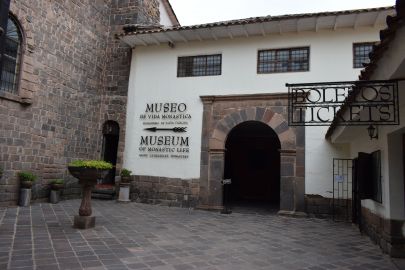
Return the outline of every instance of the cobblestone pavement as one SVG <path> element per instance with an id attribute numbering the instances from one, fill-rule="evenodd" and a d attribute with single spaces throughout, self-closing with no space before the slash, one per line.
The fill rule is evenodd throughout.
<path id="1" fill-rule="evenodd" d="M 78 230 L 72 228 L 72 217 L 78 211 L 79 200 L 70 200 L 54 205 L 46 203 L 37 204 L 24 208 L 0 208 L 0 269 L 117 269 L 151 269 L 158 270 L 219 269 L 223 270 L 280 269 L 309 269 L 313 270 L 330 269 L 396 269 L 389 257 L 385 255 L 365 236 L 361 236 L 356 228 L 350 224 L 336 223 L 327 220 L 283 217 L 269 214 L 237 213 L 227 215 L 211 212 L 133 203 L 121 204 L 111 201 L 101 201 L 93 200 L 93 212 L 96 216 L 96 229 Z"/>

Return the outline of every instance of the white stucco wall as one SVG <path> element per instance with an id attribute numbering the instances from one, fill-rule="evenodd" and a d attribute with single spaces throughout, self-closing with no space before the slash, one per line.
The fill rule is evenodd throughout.
<path id="1" fill-rule="evenodd" d="M 334 133 L 333 140 L 337 142 L 348 142 L 350 145 L 350 158 L 354 158 L 358 156 L 358 152 L 363 152 L 370 153 L 377 150 L 381 150 L 381 167 L 382 203 L 376 202 L 372 200 L 363 200 L 362 205 L 378 215 L 387 218 L 401 220 L 405 219 L 404 169 L 402 147 L 402 137 L 405 132 L 405 124 L 403 120 L 405 117 L 405 81 L 399 81 L 398 97 L 399 103 L 399 114 L 400 124 L 392 126 L 382 126 L 378 127 L 378 140 L 368 138 L 366 127 L 351 127 L 341 128 Z M 403 79 L 405 76 L 405 59 L 403 47 L 405 43 L 405 26 L 396 30 L 395 39 L 391 41 L 384 53 L 382 58 L 378 60 L 376 69 L 370 79 L 374 80 Z"/>
<path id="2" fill-rule="evenodd" d="M 367 133 L 366 127 L 351 127 L 345 131 L 345 140 L 350 142 L 350 158 L 356 158 L 360 152 L 370 153 L 381 149 L 381 175 L 382 197 L 382 203 L 377 202 L 369 199 L 362 201 L 362 205 L 382 217 L 396 219 L 400 220 L 405 218 L 404 184 L 402 148 L 402 135 L 405 134 L 405 123 L 395 126 L 382 126 L 378 127 L 378 140 L 374 139 L 370 140 Z M 405 82 L 399 82 L 399 119 L 405 119 L 405 99 L 404 95 L 405 87 Z M 376 79 L 383 79 L 377 76 Z"/>
<path id="3" fill-rule="evenodd" d="M 164 26 L 173 26 L 173 24 L 170 19 L 169 15 L 165 7 L 162 2 L 162 0 L 159 0 L 159 4 L 160 20 L 160 24 Z"/>
<path id="4" fill-rule="evenodd" d="M 371 153 L 381 149 L 381 175 L 382 197 L 382 203 L 377 202 L 369 199 L 362 201 L 362 205 L 378 215 L 386 218 L 401 219 L 405 219 L 404 186 L 404 182 L 402 154 L 402 134 L 405 134 L 405 125 L 401 124 L 398 126 L 378 127 L 378 133 L 379 139 L 370 140 L 368 137 L 366 127 L 359 127 L 351 131 L 352 135 L 350 146 L 350 158 L 356 158 L 359 152 Z M 403 92 L 405 89 L 405 83 L 401 83 L 402 86 L 399 91 L 400 109 L 400 119 L 405 119 L 405 100 Z"/>
<path id="5" fill-rule="evenodd" d="M 202 118 L 202 104 L 199 97 L 203 95 L 218 95 L 287 92 L 286 83 L 301 83 L 327 81 L 356 80 L 360 69 L 352 69 L 352 43 L 358 42 L 378 41 L 378 29 L 365 28 L 331 31 L 308 32 L 214 41 L 181 43 L 170 49 L 167 45 L 145 47 L 141 46 L 134 49 L 131 70 L 128 97 L 127 126 L 124 159 L 124 166 L 132 170 L 135 174 L 179 178 L 198 178 L 200 174 L 200 157 Z M 138 116 L 144 112 L 146 103 L 153 102 L 183 102 L 188 104 L 188 112 L 192 117 L 188 126 L 187 134 L 190 138 L 190 155 L 188 159 L 147 159 L 139 157 L 139 147 L 140 135 L 146 135 Z M 306 193 L 332 196 L 328 191 L 332 190 L 332 157 L 349 156 L 349 151 L 342 146 L 334 146 L 324 139 L 326 127 L 307 127 L 306 132 Z M 297 47 L 300 46 L 310 46 L 310 71 L 269 74 L 257 74 L 257 50 L 264 49 Z M 177 78 L 177 57 L 222 53 L 222 75 L 217 76 Z"/>

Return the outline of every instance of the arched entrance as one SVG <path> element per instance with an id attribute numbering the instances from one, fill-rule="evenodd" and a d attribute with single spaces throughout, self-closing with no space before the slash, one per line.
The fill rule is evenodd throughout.
<path id="1" fill-rule="evenodd" d="M 223 199 L 223 179 L 227 177 L 225 167 L 225 156 L 228 150 L 226 146 L 230 133 L 241 124 L 249 121 L 262 123 L 276 133 L 279 141 L 280 166 L 279 171 L 280 177 L 279 214 L 294 214 L 305 211 L 305 127 L 290 127 L 287 122 L 288 116 L 288 93 L 275 93 L 270 94 L 235 95 L 227 96 L 202 96 L 203 108 L 203 122 L 201 146 L 201 154 L 198 208 L 224 210 Z"/>
<path id="2" fill-rule="evenodd" d="M 224 178 L 232 178 L 232 184 L 227 187 L 224 203 L 232 206 L 255 207 L 263 207 L 267 209 L 272 209 L 279 210 L 280 204 L 280 149 L 281 145 L 277 134 L 270 126 L 258 121 L 247 121 L 239 124 L 230 131 L 227 137 L 225 147 L 225 159 Z"/>
<path id="3" fill-rule="evenodd" d="M 119 123 L 110 120 L 105 122 L 103 126 L 103 158 L 104 160 L 113 164 L 113 168 L 108 174 L 104 180 L 102 184 L 109 185 L 114 185 L 115 181 L 115 176 L 116 168 L 115 168 L 117 161 L 117 156 L 119 137 Z"/>

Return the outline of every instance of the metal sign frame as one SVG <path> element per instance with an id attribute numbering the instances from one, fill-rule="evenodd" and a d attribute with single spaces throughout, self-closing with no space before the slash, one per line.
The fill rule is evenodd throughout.
<path id="1" fill-rule="evenodd" d="M 329 126 L 332 122 L 340 126 L 399 125 L 398 80 L 380 80 L 378 81 L 353 81 L 285 84 L 288 88 L 288 122 L 290 126 Z M 342 112 L 342 107 L 347 109 L 345 113 Z"/>

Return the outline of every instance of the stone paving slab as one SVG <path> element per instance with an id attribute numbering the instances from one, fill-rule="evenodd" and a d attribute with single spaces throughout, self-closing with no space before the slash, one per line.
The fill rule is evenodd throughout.
<path id="1" fill-rule="evenodd" d="M 91 270 L 120 269 L 186 270 L 196 269 L 213 270 L 251 270 L 255 269 L 288 270 L 307 270 L 340 269 L 344 270 L 373 269 L 380 270 L 397 269 L 390 258 L 386 255 L 365 236 L 360 235 L 356 227 L 348 224 L 319 219 L 283 217 L 272 214 L 238 213 L 227 215 L 211 212 L 134 203 L 120 204 L 113 201 L 103 201 L 93 200 L 93 214 L 97 216 L 95 229 L 79 230 L 72 228 L 73 216 L 77 213 L 80 200 L 69 200 L 57 204 L 39 203 L 28 207 L 0 208 L 0 269 L 38 269 L 42 270 L 85 269 Z"/>

